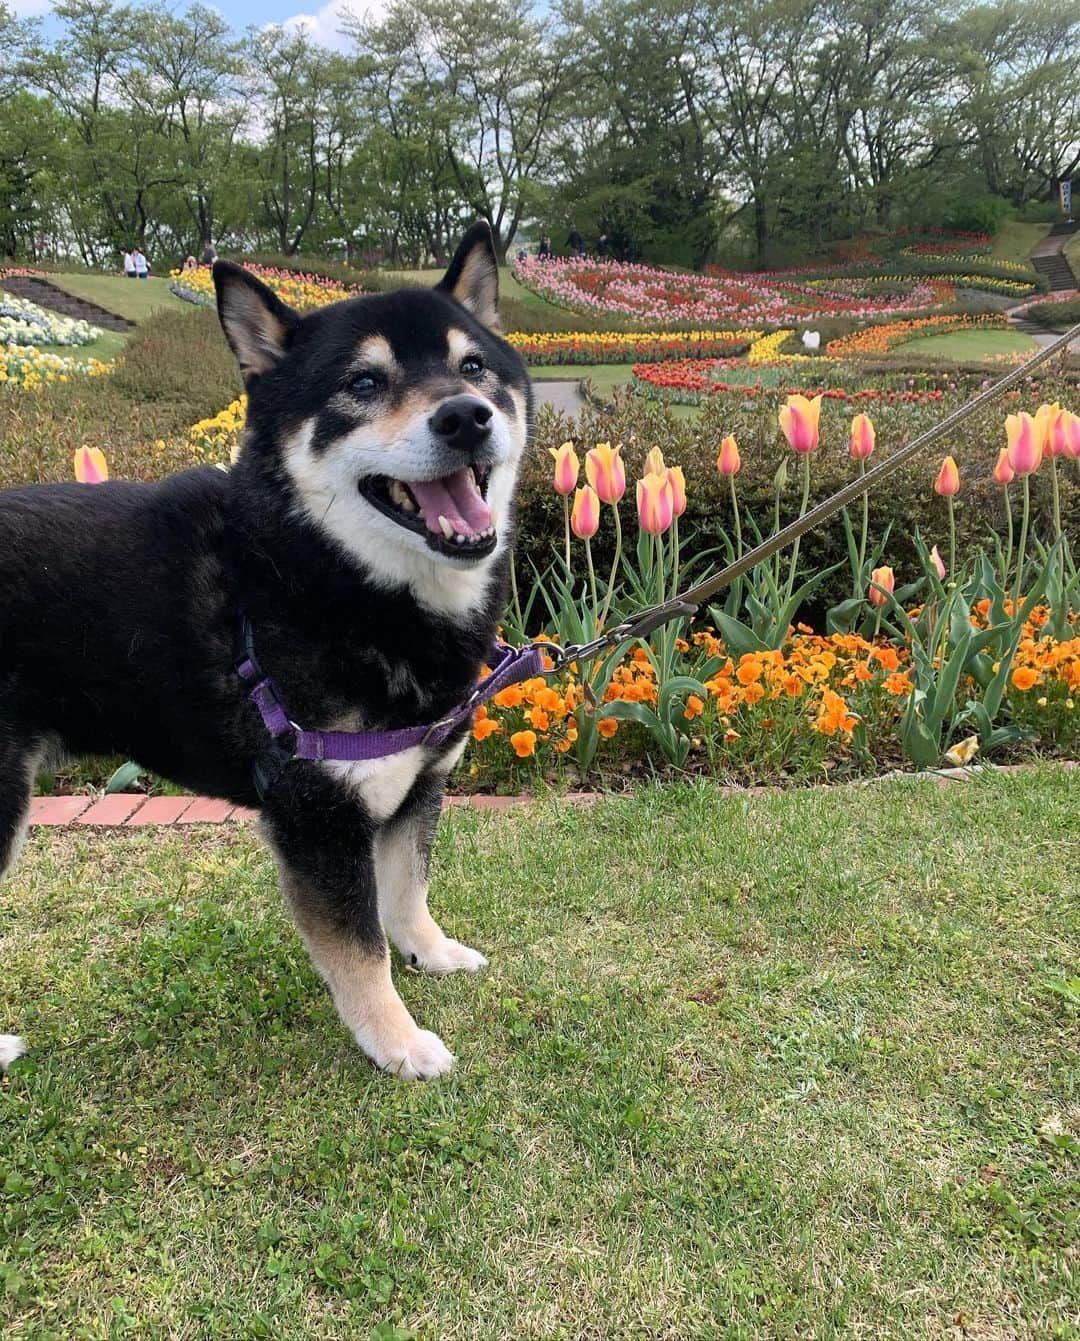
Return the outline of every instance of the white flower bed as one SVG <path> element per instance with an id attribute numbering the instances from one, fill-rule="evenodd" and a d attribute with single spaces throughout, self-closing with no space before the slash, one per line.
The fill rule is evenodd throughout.
<path id="1" fill-rule="evenodd" d="M 47 344 L 78 346 L 89 344 L 102 335 L 102 330 L 82 320 L 76 320 L 45 309 L 31 302 L 0 291 L 0 344 L 12 344 L 25 346 Z"/>

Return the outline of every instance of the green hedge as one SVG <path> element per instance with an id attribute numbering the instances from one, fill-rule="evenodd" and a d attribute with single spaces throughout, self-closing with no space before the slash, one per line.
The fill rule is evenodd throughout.
<path id="1" fill-rule="evenodd" d="M 1036 304 L 1026 309 L 1023 316 L 1051 330 L 1064 332 L 1080 321 L 1080 298 L 1064 302 Z"/>
<path id="2" fill-rule="evenodd" d="M 580 456 L 597 441 L 624 442 L 628 486 L 623 508 L 624 526 L 636 530 L 634 484 L 648 449 L 659 444 L 669 463 L 682 466 L 687 477 L 688 507 L 681 528 L 691 554 L 720 545 L 731 521 L 728 485 L 714 467 L 723 435 L 735 433 L 744 463 L 736 482 L 744 514 L 744 535 L 750 535 L 744 512 L 750 512 L 766 534 L 773 530 L 773 481 L 780 463 L 787 462 L 788 482 L 782 497 L 781 522 L 794 518 L 799 504 L 799 462 L 778 433 L 775 398 L 707 405 L 693 420 L 677 416 L 666 405 L 620 394 L 613 413 L 587 408 L 576 425 L 544 407 L 537 415 L 536 444 L 523 473 L 519 502 L 520 550 L 524 564 L 546 565 L 563 532 L 562 503 L 550 487 L 552 461 L 547 449 L 571 437 Z M 915 531 L 948 554 L 947 504 L 933 493 L 933 482 L 945 454 L 953 454 L 960 468 L 963 489 L 955 501 L 959 557 L 991 544 L 988 532 L 1005 533 L 1004 493 L 991 477 L 999 448 L 1005 445 L 1004 416 L 1018 407 L 1012 402 L 977 413 L 950 438 L 909 464 L 870 500 L 871 537 L 880 537 L 891 521 L 893 527 L 884 561 L 894 566 L 901 582 L 916 576 Z M 822 446 L 812 458 L 812 501 L 819 501 L 852 478 L 855 467 L 846 454 L 850 419 L 857 408 L 869 410 L 879 435 L 875 461 L 939 419 L 946 412 L 940 404 L 851 406 L 825 401 L 822 410 Z M 805 536 L 800 561 L 805 571 L 824 568 L 847 557 L 842 524 L 838 518 L 820 531 Z M 1074 464 L 1064 463 L 1060 483 L 1065 528 L 1075 534 L 1080 527 L 1080 484 Z M 818 625 L 826 607 L 850 594 L 850 574 L 841 568 L 806 615 Z M 1048 535 L 1050 516 L 1050 472 L 1044 468 L 1032 481 L 1039 534 Z M 1075 396 L 1075 381 L 1046 380 L 1023 404 L 1033 409 L 1042 399 L 1067 401 Z M 606 516 L 592 547 L 598 571 L 606 571 L 613 557 L 613 530 Z"/>

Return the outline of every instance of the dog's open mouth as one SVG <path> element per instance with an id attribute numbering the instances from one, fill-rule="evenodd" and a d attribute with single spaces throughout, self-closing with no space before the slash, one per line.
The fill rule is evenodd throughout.
<path id="1" fill-rule="evenodd" d="M 431 548 L 453 557 L 481 558 L 494 550 L 497 538 L 491 511 L 485 498 L 490 473 L 487 467 L 469 467 L 439 479 L 424 481 L 401 481 L 384 475 L 360 479 L 358 487 L 363 497 L 384 514 L 405 528 L 423 536 Z"/>

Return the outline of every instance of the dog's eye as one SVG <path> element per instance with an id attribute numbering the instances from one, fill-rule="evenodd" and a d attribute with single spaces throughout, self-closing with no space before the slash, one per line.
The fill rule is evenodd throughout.
<path id="1" fill-rule="evenodd" d="M 370 372 L 362 372 L 353 376 L 350 383 L 350 387 L 354 394 L 363 399 L 369 399 L 377 393 L 381 385 L 381 380 L 378 375 Z"/>
<path id="2" fill-rule="evenodd" d="M 483 362 L 479 355 L 472 354 L 465 357 L 460 366 L 460 371 L 463 376 L 471 377 L 476 376 L 482 372 L 484 368 Z"/>

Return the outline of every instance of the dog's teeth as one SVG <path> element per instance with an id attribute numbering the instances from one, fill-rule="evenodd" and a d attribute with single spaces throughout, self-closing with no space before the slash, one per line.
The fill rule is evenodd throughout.
<path id="1" fill-rule="evenodd" d="M 465 536 L 459 533 L 454 536 L 455 542 L 459 545 L 463 545 L 465 542 Z"/>
<path id="2" fill-rule="evenodd" d="M 452 539 L 454 535 L 454 530 L 448 519 L 443 515 L 439 515 L 438 522 L 444 536 L 448 540 Z"/>
<path id="3" fill-rule="evenodd" d="M 389 489 L 390 497 L 394 504 L 403 510 L 409 512 L 415 511 L 416 507 L 404 485 L 400 481 L 392 480 Z"/>

